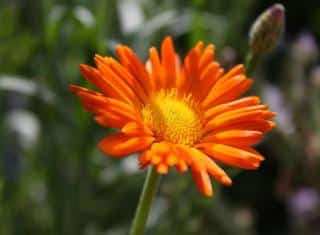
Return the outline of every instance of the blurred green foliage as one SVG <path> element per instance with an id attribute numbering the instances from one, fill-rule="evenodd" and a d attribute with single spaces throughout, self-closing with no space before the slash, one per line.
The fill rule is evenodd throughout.
<path id="1" fill-rule="evenodd" d="M 146 172 L 138 171 L 135 157 L 119 161 L 104 156 L 97 148 L 98 141 L 111 131 L 97 126 L 88 113 L 83 111 L 78 101 L 68 90 L 68 84 L 90 86 L 79 74 L 79 63 L 93 64 L 93 54 L 114 55 L 114 46 L 119 43 L 129 45 L 145 60 L 150 45 L 158 46 L 163 37 L 169 34 L 174 37 L 177 50 L 183 55 L 198 40 L 214 43 L 217 47 L 217 57 L 226 69 L 237 63 L 243 63 L 248 44 L 247 31 L 254 18 L 274 1 L 232 0 L 211 1 L 199 0 L 186 1 L 178 0 L 151 1 L 147 0 L 83 0 L 61 1 L 1 0 L 0 5 L 0 195 L 0 235 L 52 234 L 85 235 L 116 235 L 127 234 Z M 263 60 L 255 76 L 256 88 L 279 114 L 278 129 L 257 147 L 268 157 L 261 169 L 255 172 L 240 172 L 229 168 L 229 174 L 236 175 L 233 188 L 223 188 L 215 183 L 216 197 L 206 199 L 197 192 L 189 174 L 179 175 L 174 171 L 164 178 L 150 218 L 147 234 L 159 235 L 180 234 L 218 234 L 319 234 L 318 224 L 320 213 L 315 208 L 319 207 L 319 201 L 313 205 L 309 214 L 299 214 L 296 208 L 298 193 L 307 188 L 318 198 L 320 177 L 319 171 L 320 135 L 320 73 L 316 38 L 306 33 L 298 37 L 297 32 L 312 31 L 319 38 L 319 4 L 316 0 L 302 6 L 306 11 L 302 12 L 294 1 L 284 3 L 288 11 L 288 31 L 279 48 Z"/>

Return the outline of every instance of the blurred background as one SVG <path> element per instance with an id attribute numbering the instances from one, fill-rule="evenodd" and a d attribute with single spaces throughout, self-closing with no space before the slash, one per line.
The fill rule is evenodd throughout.
<path id="1" fill-rule="evenodd" d="M 0 235 L 123 235 L 127 234 L 146 172 L 138 170 L 136 156 L 121 161 L 105 157 L 97 148 L 98 141 L 110 131 L 100 127 L 93 121 L 91 115 L 82 109 L 79 100 L 67 90 L 68 84 L 88 85 L 79 72 L 79 63 L 93 64 L 93 54 L 114 55 L 114 46 L 120 43 L 129 45 L 145 60 L 150 45 L 158 46 L 164 35 L 173 35 L 178 52 L 182 55 L 198 40 L 217 45 L 217 58 L 226 69 L 237 63 L 243 63 L 248 47 L 248 31 L 255 18 L 266 8 L 276 2 L 269 0 L 165 0 L 161 1 L 151 0 L 56 0 L 0 0 L 0 227 Z M 320 4 L 318 0 L 298 1 L 282 1 L 287 10 L 286 32 L 276 50 L 264 57 L 254 74 L 256 90 L 278 115 L 276 119 L 278 126 L 257 147 L 267 158 L 258 171 L 240 171 L 226 169 L 234 178 L 234 186 L 227 188 L 215 184 L 216 195 L 212 198 L 206 198 L 199 194 L 189 174 L 179 175 L 175 170 L 162 179 L 160 191 L 154 203 L 148 226 L 147 234 L 158 235 L 283 235 L 315 235 L 320 234 L 320 76 L 319 51 L 320 25 Z"/>

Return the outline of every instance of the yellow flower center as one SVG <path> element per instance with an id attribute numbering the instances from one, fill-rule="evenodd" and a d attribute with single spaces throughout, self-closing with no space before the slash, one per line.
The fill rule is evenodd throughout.
<path id="1" fill-rule="evenodd" d="M 145 123 L 154 133 L 157 137 L 173 143 L 192 145 L 201 137 L 201 121 L 199 113 L 195 106 L 191 96 L 179 98 L 176 89 L 172 89 L 168 91 L 162 90 L 151 98 L 149 103 L 142 108 L 142 116 Z"/>

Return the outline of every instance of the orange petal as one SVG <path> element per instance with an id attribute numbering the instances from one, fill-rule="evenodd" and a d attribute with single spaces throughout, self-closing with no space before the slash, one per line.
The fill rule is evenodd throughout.
<path id="1" fill-rule="evenodd" d="M 207 144 L 203 143 L 200 147 L 206 153 L 214 159 L 215 159 L 224 163 L 231 166 L 243 169 L 255 169 L 259 167 L 260 163 L 263 159 L 261 155 L 255 154 L 253 153 L 237 147 L 234 147 L 221 144 Z"/>
<path id="2" fill-rule="evenodd" d="M 192 175 L 200 192 L 204 194 L 204 195 L 209 197 L 213 195 L 213 191 L 211 182 L 210 178 L 208 174 L 205 170 L 200 171 L 192 170 Z"/>
<path id="3" fill-rule="evenodd" d="M 158 165 L 161 161 L 162 160 L 160 155 L 158 155 L 154 153 L 152 153 L 151 158 L 151 163 L 154 165 Z"/>
<path id="4" fill-rule="evenodd" d="M 204 194 L 206 196 L 212 196 L 213 194 L 212 186 L 210 178 L 205 165 L 203 161 L 202 156 L 198 150 L 190 148 L 185 148 L 186 154 L 188 157 L 190 161 L 192 174 L 194 180 L 200 192 Z M 197 156 L 201 156 L 198 159 Z"/>
<path id="5" fill-rule="evenodd" d="M 253 106 L 249 106 L 238 108 L 231 110 L 225 112 L 218 115 L 211 120 L 218 119 L 224 119 L 233 117 L 238 116 L 242 114 L 249 113 L 255 111 L 264 111 L 268 109 L 268 106 L 266 105 L 251 105 Z"/>
<path id="6" fill-rule="evenodd" d="M 202 51 L 204 47 L 204 43 L 202 41 L 198 41 L 195 47 L 200 53 Z"/>
<path id="7" fill-rule="evenodd" d="M 221 78 L 217 84 L 218 86 L 218 83 L 222 83 L 231 78 L 238 75 L 244 74 L 244 68 L 243 64 L 240 64 L 233 67 L 233 68 L 224 75 Z"/>
<path id="8" fill-rule="evenodd" d="M 275 127 L 276 127 L 276 123 L 272 121 L 268 121 L 268 125 L 269 124 L 271 129 Z"/>
<path id="9" fill-rule="evenodd" d="M 157 169 L 159 173 L 164 174 L 168 172 L 170 166 L 176 166 L 179 164 L 180 158 L 178 154 L 177 156 L 177 152 L 173 146 L 166 142 L 159 142 L 152 144 L 151 148 L 147 151 L 142 154 L 141 155 L 139 159 L 141 168 L 151 164 L 152 165 Z"/>
<path id="10" fill-rule="evenodd" d="M 127 121 L 132 120 L 136 120 L 140 119 L 136 111 L 129 105 L 125 103 L 115 99 L 99 95 L 96 95 L 90 92 L 82 91 L 77 92 L 77 94 L 80 98 L 84 107 L 89 111 L 95 113 L 99 115 L 103 115 L 105 116 L 110 114 L 111 113 L 126 118 Z"/>
<path id="11" fill-rule="evenodd" d="M 170 145 L 169 144 L 169 143 L 162 141 L 164 142 L 158 142 L 153 144 L 151 150 L 154 152 L 163 154 L 167 154 L 171 152 L 172 150 Z"/>
<path id="12" fill-rule="evenodd" d="M 115 73 L 112 70 L 108 64 L 108 61 L 110 61 L 110 58 L 104 58 L 100 56 L 96 55 L 95 58 L 95 62 L 100 72 L 103 76 L 104 77 L 108 79 L 108 82 L 112 83 L 114 87 L 118 90 L 121 90 L 132 102 L 134 104 L 139 107 L 138 103 L 141 103 L 141 101 L 134 91 L 132 89 L 124 80 Z"/>
<path id="13" fill-rule="evenodd" d="M 149 147 L 155 139 L 156 138 L 150 137 L 134 137 L 128 136 L 122 133 L 118 133 L 107 137 L 100 141 L 99 146 L 99 147 L 104 153 L 109 154 L 113 156 L 119 156 L 119 157 L 128 155 L 129 154 L 136 152 L 141 151 Z"/>
<path id="14" fill-rule="evenodd" d="M 83 76 L 99 89 L 106 95 L 113 98 L 121 100 L 127 103 L 132 104 L 132 101 L 124 91 L 120 90 L 119 91 L 116 85 L 106 78 L 103 75 L 100 71 L 94 68 L 84 64 L 80 64 L 80 70 Z"/>
<path id="15" fill-rule="evenodd" d="M 251 130 L 263 132 L 263 133 L 266 132 L 270 131 L 274 126 L 274 122 L 261 119 L 252 119 L 250 120 L 246 120 L 238 122 L 236 122 L 227 126 L 225 126 L 217 127 L 214 131 L 215 133 L 224 130 L 229 130 L 233 129 L 242 130 Z"/>
<path id="16" fill-rule="evenodd" d="M 185 160 L 179 159 L 178 164 L 177 162 L 176 169 L 181 173 L 183 173 L 187 171 L 188 170 L 188 166 Z"/>
<path id="17" fill-rule="evenodd" d="M 171 37 L 166 37 L 163 41 L 161 47 L 161 63 L 163 67 L 165 74 L 166 78 L 165 81 L 165 87 L 168 88 L 175 87 L 176 83 L 176 78 L 177 74 L 176 67 L 176 53 L 174 47 L 173 42 Z"/>
<path id="18" fill-rule="evenodd" d="M 119 81 L 121 86 L 125 86 L 124 84 L 129 87 L 137 98 L 143 103 L 144 103 L 147 98 L 145 91 L 139 83 L 128 70 L 117 61 L 114 59 L 110 57 L 103 57 L 95 54 L 95 58 L 96 64 L 100 66 L 101 70 L 107 70 L 108 74 L 110 69 L 112 76 L 119 80 L 119 79 L 122 81 Z M 104 68 L 107 67 L 108 69 Z M 127 89 L 129 88 L 124 88 Z"/>
<path id="19" fill-rule="evenodd" d="M 211 131 L 211 130 L 215 130 L 219 129 L 220 130 L 229 126 L 234 125 L 237 123 L 244 122 L 249 120 L 264 119 L 264 117 L 269 113 L 268 111 L 258 110 L 257 110 L 249 112 L 241 113 L 237 115 L 232 115 L 224 117 L 219 118 L 215 118 L 209 121 L 204 128 L 207 133 Z"/>
<path id="20" fill-rule="evenodd" d="M 103 108 L 107 111 L 118 113 L 128 117 L 128 119 L 134 120 L 138 120 L 138 115 L 136 111 L 129 105 L 120 101 L 116 100 L 117 99 L 107 98 L 108 106 Z"/>
<path id="21" fill-rule="evenodd" d="M 149 57 L 151 65 L 151 79 L 152 79 L 156 90 L 158 90 L 165 87 L 166 86 L 166 82 L 164 73 L 162 67 L 157 49 L 153 47 L 152 47 L 149 52 Z"/>
<path id="22" fill-rule="evenodd" d="M 228 88 L 230 85 L 230 83 L 226 83 L 229 79 L 234 77 L 241 76 L 241 77 L 245 75 L 242 75 L 244 71 L 244 69 L 243 65 L 240 64 L 232 68 L 231 70 L 221 77 L 221 74 L 219 74 L 219 79 L 216 83 L 214 88 L 213 89 L 217 90 L 216 91 L 209 92 L 211 93 L 211 96 L 215 94 L 216 92 L 217 91 L 223 91 L 221 87 L 219 86 L 225 86 L 226 84 Z M 211 86 L 208 87 L 211 89 Z M 222 101 L 218 102 L 221 103 L 222 103 Z M 207 95 L 207 92 L 206 93 Z"/>
<path id="23" fill-rule="evenodd" d="M 101 115 L 98 115 L 94 117 L 95 121 L 102 126 L 106 127 L 110 127 L 118 129 L 120 129 L 128 122 L 128 118 L 123 116 L 123 115 L 116 114 L 112 112 L 105 112 Z"/>
<path id="24" fill-rule="evenodd" d="M 151 156 L 151 151 L 149 150 L 145 150 L 147 151 L 144 151 L 140 154 L 139 159 L 139 165 L 142 170 L 144 168 L 150 164 Z"/>
<path id="25" fill-rule="evenodd" d="M 257 96 L 248 96 L 250 97 L 245 97 L 237 100 L 226 103 L 216 106 L 213 107 L 205 111 L 204 118 L 207 119 L 211 119 L 216 116 L 222 113 L 228 112 L 228 111 L 244 107 L 248 106 L 255 105 L 259 104 L 261 102 L 259 97 Z"/>
<path id="26" fill-rule="evenodd" d="M 230 145 L 241 145 L 239 146 L 246 145 L 252 145 L 256 144 L 261 140 L 262 136 L 262 132 L 257 131 L 243 130 L 228 130 L 209 135 L 204 137 L 201 141 L 202 142 L 209 142 L 220 143 Z"/>
<path id="27" fill-rule="evenodd" d="M 156 167 L 157 172 L 160 174 L 167 174 L 169 170 L 168 165 L 160 163 L 160 165 L 159 163 Z"/>
<path id="28" fill-rule="evenodd" d="M 184 83 L 182 88 L 183 92 L 188 93 L 193 86 L 193 84 L 195 84 L 199 81 L 200 77 L 199 70 L 199 65 L 198 67 L 199 61 L 200 51 L 196 48 L 192 48 L 189 52 L 185 58 L 183 66 L 184 80 L 185 78 Z"/>
<path id="29" fill-rule="evenodd" d="M 131 73 L 144 89 L 145 92 L 148 96 L 153 90 L 153 88 L 147 71 L 145 67 L 145 66 L 134 52 L 128 47 L 120 45 L 116 47 L 116 52 L 123 66 L 127 68 L 130 73 Z"/>
<path id="30" fill-rule="evenodd" d="M 202 55 L 201 56 L 199 63 L 199 68 L 201 71 L 206 67 L 207 67 L 209 63 L 213 61 L 215 50 L 215 46 L 213 44 L 209 44 L 205 49 Z"/>
<path id="31" fill-rule="evenodd" d="M 262 162 L 264 159 L 264 157 L 257 151 L 251 147 L 245 146 L 241 146 L 241 149 L 251 153 L 255 155 L 259 156 L 259 157 L 261 160 Z"/>
<path id="32" fill-rule="evenodd" d="M 252 84 L 252 80 L 248 79 L 244 76 L 240 75 L 233 77 L 224 82 L 214 86 L 209 93 L 202 103 L 203 108 L 207 108 L 210 106 L 217 105 L 223 103 L 228 102 L 237 98 L 245 92 Z"/>
<path id="33" fill-rule="evenodd" d="M 212 160 L 204 153 L 202 151 L 195 148 L 185 148 L 185 150 L 184 150 L 191 162 L 189 163 L 193 169 L 193 170 L 200 171 L 204 169 L 213 176 L 221 183 L 227 185 L 231 185 L 232 181 L 224 171 L 223 169 L 222 169 Z"/>
<path id="34" fill-rule="evenodd" d="M 210 159 L 206 156 L 206 157 L 205 161 L 207 170 L 209 174 L 216 178 L 218 181 L 224 185 L 228 186 L 232 185 L 232 181 L 231 179 L 222 168 L 219 167 L 214 161 Z"/>
<path id="35" fill-rule="evenodd" d="M 80 86 L 75 85 L 71 85 L 68 87 L 70 91 L 75 92 L 73 93 L 78 94 L 80 92 L 84 92 L 89 93 L 96 96 L 101 96 L 105 97 L 106 96 L 101 93 L 91 90 L 88 89 Z"/>
<path id="36" fill-rule="evenodd" d="M 200 79 L 198 82 L 193 84 L 192 92 L 197 100 L 201 101 L 204 97 L 206 97 L 208 93 L 219 78 L 223 71 L 224 70 L 220 68 L 220 65 L 216 62 L 212 62 L 203 70 L 201 70 Z"/>
<path id="37" fill-rule="evenodd" d="M 177 164 L 179 159 L 178 156 L 174 155 L 176 154 L 170 153 L 172 154 L 168 154 L 166 159 L 166 163 L 170 166 L 173 166 Z"/>
<path id="38" fill-rule="evenodd" d="M 129 136 L 145 136 L 147 135 L 152 136 L 153 134 L 151 130 L 141 123 L 139 122 L 129 122 L 120 130 L 124 133 Z"/>

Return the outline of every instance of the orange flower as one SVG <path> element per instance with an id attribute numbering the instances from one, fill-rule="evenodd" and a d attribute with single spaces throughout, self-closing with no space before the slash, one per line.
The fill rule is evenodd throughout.
<path id="1" fill-rule="evenodd" d="M 237 65 L 226 73 L 214 59 L 214 45 L 210 44 L 206 48 L 201 41 L 188 53 L 181 65 L 179 56 L 176 54 L 171 37 L 166 37 L 162 43 L 160 56 L 156 48 L 151 48 L 149 58 L 145 65 L 130 48 L 120 45 L 115 49 L 120 62 L 110 57 L 94 56 L 97 69 L 83 64 L 80 67 L 83 76 L 101 91 L 95 92 L 82 87 L 71 85 L 70 89 L 79 96 L 85 109 L 95 114 L 95 119 L 100 125 L 120 129 L 119 133 L 104 138 L 99 144 L 100 149 L 106 154 L 121 158 L 135 152 L 141 152 L 139 159 L 141 169 L 151 165 L 161 174 L 167 174 L 170 166 L 174 166 L 180 172 L 185 172 L 190 167 L 195 181 L 200 191 L 207 196 L 211 196 L 213 192 L 210 179 L 210 175 L 224 185 L 231 185 L 232 181 L 221 167 L 217 166 L 216 161 L 235 167 L 243 169 L 256 169 L 264 159 L 261 155 L 250 146 L 257 144 L 265 133 L 271 130 L 276 124 L 267 120 L 276 114 L 269 111 L 267 106 L 261 104 L 257 95 L 238 99 L 254 82 L 245 75 L 243 65 Z"/>

